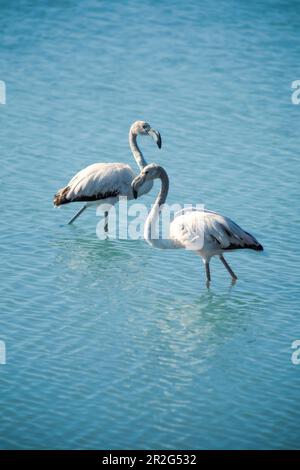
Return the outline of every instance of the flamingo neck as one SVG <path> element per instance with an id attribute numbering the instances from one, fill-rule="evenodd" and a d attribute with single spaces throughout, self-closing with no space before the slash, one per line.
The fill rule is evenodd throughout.
<path id="1" fill-rule="evenodd" d="M 168 248 L 174 248 L 173 243 L 168 239 L 163 239 L 159 238 L 158 226 L 159 216 L 161 209 L 167 198 L 169 187 L 169 180 L 168 176 L 166 172 L 163 168 L 160 168 L 160 173 L 159 178 L 161 181 L 161 188 L 159 192 L 155 202 L 147 218 L 144 229 L 144 237 L 147 242 L 154 247 L 163 249 Z"/>
<path id="2" fill-rule="evenodd" d="M 141 151 L 137 143 L 137 134 L 135 133 L 130 129 L 129 136 L 129 144 L 134 157 L 137 164 L 138 165 L 140 170 L 142 170 L 147 164 L 146 160 L 145 160 Z"/>

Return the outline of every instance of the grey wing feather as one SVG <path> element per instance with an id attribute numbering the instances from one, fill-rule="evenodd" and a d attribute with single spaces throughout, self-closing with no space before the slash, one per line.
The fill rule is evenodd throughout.
<path id="1" fill-rule="evenodd" d="M 69 189 L 66 195 L 68 202 L 77 201 L 104 199 L 108 197 L 113 197 L 122 195 L 126 196 L 130 192 L 132 179 L 135 177 L 134 173 L 129 165 L 116 163 L 109 164 L 101 163 L 97 163 L 89 166 L 77 173 L 70 181 L 67 186 Z"/>
<path id="2" fill-rule="evenodd" d="M 260 251 L 263 248 L 254 236 L 245 231 L 229 218 L 220 215 L 211 211 L 206 210 L 202 211 L 192 211 L 175 218 L 171 225 L 170 232 L 171 237 L 180 245 L 193 250 L 206 250 L 210 252 L 240 249 L 244 248 L 248 248 Z"/>

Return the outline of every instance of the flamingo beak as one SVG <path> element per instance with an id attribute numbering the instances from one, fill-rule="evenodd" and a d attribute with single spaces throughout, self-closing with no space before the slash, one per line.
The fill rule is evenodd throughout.
<path id="1" fill-rule="evenodd" d="M 132 192 L 133 190 L 133 195 L 134 199 L 137 199 L 138 195 L 138 190 L 140 187 L 145 181 L 145 176 L 143 173 L 134 178 L 134 179 L 131 184 Z"/>
<path id="2" fill-rule="evenodd" d="M 152 128 L 148 131 L 148 133 L 153 139 L 156 143 L 159 149 L 161 148 L 162 142 L 161 137 L 160 132 Z"/>
<path id="3" fill-rule="evenodd" d="M 131 186 L 132 190 L 134 199 L 137 199 L 138 195 L 138 191 L 140 176 L 138 176 L 132 181 Z"/>

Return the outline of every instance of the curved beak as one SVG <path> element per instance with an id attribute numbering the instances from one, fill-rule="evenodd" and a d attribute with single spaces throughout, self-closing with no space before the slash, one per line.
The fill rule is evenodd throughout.
<path id="1" fill-rule="evenodd" d="M 152 128 L 148 131 L 148 133 L 153 139 L 156 143 L 159 149 L 161 148 L 162 142 L 161 137 L 160 132 Z"/>
<path id="2" fill-rule="evenodd" d="M 134 179 L 131 184 L 132 192 L 133 190 L 133 195 L 134 199 L 137 199 L 138 195 L 138 191 L 141 185 L 144 183 L 145 179 L 145 175 L 141 174 L 142 175 L 139 175 L 135 178 Z"/>

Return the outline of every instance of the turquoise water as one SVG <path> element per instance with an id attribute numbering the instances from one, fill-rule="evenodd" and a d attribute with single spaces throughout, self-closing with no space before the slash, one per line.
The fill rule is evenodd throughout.
<path id="1" fill-rule="evenodd" d="M 299 407 L 300 367 L 291 363 L 292 341 L 300 339 L 299 300 L 299 131 L 300 107 L 291 104 L 291 82 L 300 78 L 299 61 L 299 35 L 300 7 L 297 1 L 256 1 L 223 0 L 216 2 L 121 1 L 33 2 L 25 1 L 0 1 L 0 79 L 7 83 L 7 104 L 0 107 L 1 189 L 0 339 L 6 343 L 7 365 L 0 365 L 1 448 L 103 448 L 193 448 L 206 449 L 299 448 Z M 95 161 L 133 163 L 127 139 L 130 123 L 143 118 L 162 133 L 163 146 L 160 152 L 148 138 L 140 143 L 148 160 L 163 164 L 170 176 L 169 202 L 204 203 L 207 208 L 223 213 L 254 234 L 265 247 L 265 253 L 235 252 L 227 257 L 240 279 L 234 287 L 219 260 L 212 261 L 212 286 L 206 290 L 202 262 L 192 253 L 153 250 L 141 240 L 133 241 L 98 240 L 95 231 L 98 220 L 94 209 L 89 209 L 73 227 L 64 225 L 77 207 L 52 208 L 52 195 L 79 169 Z M 150 208 L 158 185 L 143 200 Z"/>

